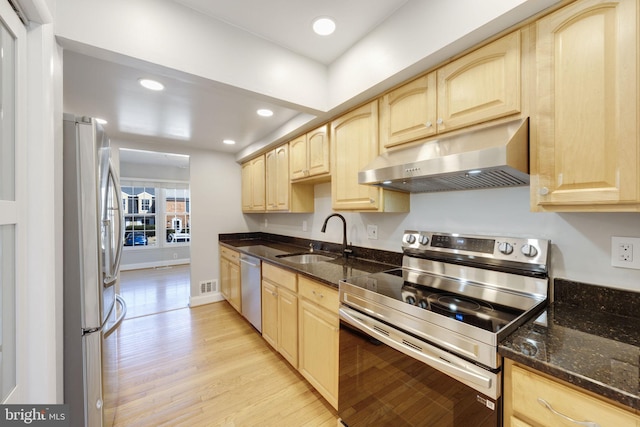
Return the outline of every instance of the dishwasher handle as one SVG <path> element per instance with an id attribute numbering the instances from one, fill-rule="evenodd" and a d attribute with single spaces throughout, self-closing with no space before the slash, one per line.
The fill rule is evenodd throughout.
<path id="1" fill-rule="evenodd" d="M 255 264 L 246 260 L 241 258 L 240 261 L 241 262 L 247 264 L 252 267 L 259 267 L 259 264 Z"/>

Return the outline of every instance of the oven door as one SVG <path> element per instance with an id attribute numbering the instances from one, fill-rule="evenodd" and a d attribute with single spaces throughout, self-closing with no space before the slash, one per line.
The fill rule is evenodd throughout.
<path id="1" fill-rule="evenodd" d="M 501 422 L 500 374 L 481 368 L 388 325 L 343 305 L 340 309 L 339 412 L 342 422 L 349 427 L 372 426 L 463 426 L 492 427 L 499 426 Z M 479 392 L 475 388 L 487 390 L 486 394 Z M 495 394 L 499 398 L 491 398 L 487 396 Z"/>

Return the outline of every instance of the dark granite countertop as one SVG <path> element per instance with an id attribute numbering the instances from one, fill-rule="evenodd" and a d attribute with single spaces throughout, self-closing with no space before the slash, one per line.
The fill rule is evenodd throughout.
<path id="1" fill-rule="evenodd" d="M 355 256 L 351 256 L 345 260 L 339 251 L 340 245 L 322 242 L 299 239 L 263 233 L 248 233 L 244 234 L 220 234 L 219 243 L 240 252 L 257 257 L 272 264 L 303 275 L 337 288 L 340 280 L 349 277 L 385 271 L 398 267 L 401 263 L 402 254 L 393 253 L 362 248 L 353 248 Z M 292 262 L 277 256 L 282 254 L 303 253 L 309 253 L 309 243 L 313 244 L 315 253 L 334 257 L 332 261 L 304 264 Z"/>
<path id="2" fill-rule="evenodd" d="M 612 289 L 556 279 L 554 285 L 556 300 L 537 318 L 526 323 L 503 341 L 499 347 L 499 353 L 505 357 L 624 405 L 640 412 L 640 316 L 637 309 L 640 302 L 640 293 Z"/>

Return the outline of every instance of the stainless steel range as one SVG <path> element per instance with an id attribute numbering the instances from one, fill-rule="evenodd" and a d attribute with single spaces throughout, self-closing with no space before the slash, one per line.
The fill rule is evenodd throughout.
<path id="1" fill-rule="evenodd" d="M 402 245 L 404 254 L 402 268 L 340 281 L 340 344 L 339 413 L 343 423 L 351 427 L 378 425 L 409 426 L 501 426 L 502 398 L 501 358 L 496 351 L 501 340 L 544 307 L 548 293 L 548 267 L 549 240 L 412 231 L 404 231 Z"/>

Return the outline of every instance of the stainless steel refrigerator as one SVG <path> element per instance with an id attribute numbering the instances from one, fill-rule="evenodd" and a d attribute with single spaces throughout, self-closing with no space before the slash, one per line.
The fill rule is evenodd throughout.
<path id="1" fill-rule="evenodd" d="M 69 406 L 70 426 L 86 426 L 90 427 L 111 426 L 115 415 L 115 403 L 117 399 L 117 345 L 116 332 L 126 313 L 126 304 L 116 292 L 118 275 L 124 236 L 120 185 L 111 161 L 110 141 L 95 119 L 64 114 L 63 176 L 64 296 L 64 400 Z"/>

